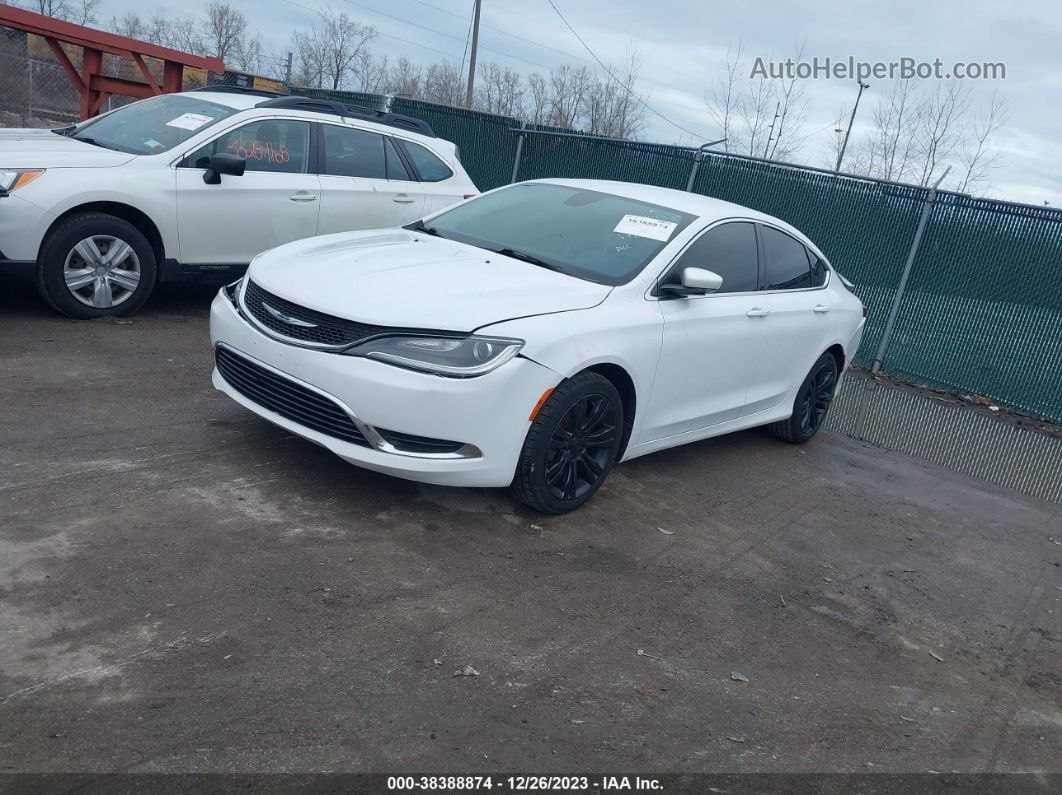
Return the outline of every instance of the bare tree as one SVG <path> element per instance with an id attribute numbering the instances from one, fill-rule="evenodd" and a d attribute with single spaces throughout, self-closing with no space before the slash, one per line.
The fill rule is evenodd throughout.
<path id="1" fill-rule="evenodd" d="M 729 151 L 737 151 L 743 154 L 757 156 L 762 155 L 770 136 L 770 127 L 774 122 L 777 111 L 777 105 L 772 84 L 764 78 L 750 83 L 740 97 L 736 107 L 735 122 L 732 128 L 735 145 Z"/>
<path id="2" fill-rule="evenodd" d="M 528 93 L 528 100 L 526 110 L 526 117 L 532 124 L 545 125 L 549 124 L 549 86 L 545 77 L 537 72 L 527 75 Z"/>
<path id="3" fill-rule="evenodd" d="M 710 114 L 720 129 L 725 140 L 723 144 L 724 151 L 730 151 L 738 146 L 735 137 L 735 124 L 739 103 L 740 80 L 742 80 L 741 63 L 742 44 L 740 38 L 736 46 L 728 45 L 726 56 L 723 62 L 723 68 L 714 85 L 704 97 Z"/>
<path id="4" fill-rule="evenodd" d="M 325 78 L 327 55 L 325 44 L 321 39 L 318 31 L 315 27 L 308 31 L 296 30 L 292 32 L 291 41 L 291 49 L 293 53 L 293 80 L 295 84 L 303 86 L 321 88 Z"/>
<path id="5" fill-rule="evenodd" d="M 549 108 L 548 125 L 564 128 L 576 128 L 583 113 L 588 92 L 593 80 L 592 75 L 587 67 L 574 68 L 568 64 L 554 69 L 550 72 L 548 84 Z"/>
<path id="6" fill-rule="evenodd" d="M 960 81 L 938 82 L 931 93 L 923 101 L 920 114 L 920 123 L 916 132 L 917 143 L 916 148 L 921 165 L 918 184 L 928 185 L 938 169 L 960 146 L 965 132 L 961 126 L 970 106 L 971 89 Z"/>
<path id="7" fill-rule="evenodd" d="M 742 56 L 742 45 L 740 41 L 735 45 L 729 46 L 716 82 L 704 96 L 708 111 L 726 139 L 723 145 L 726 151 L 775 159 L 791 159 L 804 141 L 803 129 L 806 123 L 809 103 L 804 82 L 794 75 L 769 78 L 766 74 L 753 76 L 746 71 Z M 804 48 L 802 44 L 795 47 L 788 61 L 800 62 Z M 774 60 L 772 55 L 765 60 Z"/>
<path id="8" fill-rule="evenodd" d="M 589 86 L 585 102 L 586 127 L 588 132 L 609 137 L 632 139 L 641 136 L 645 125 L 645 100 L 634 90 L 642 65 L 641 53 L 631 48 L 621 66 L 608 69 L 605 76 L 598 79 Z"/>
<path id="9" fill-rule="evenodd" d="M 775 87 L 777 115 L 773 122 L 765 152 L 769 159 L 786 160 L 791 157 L 802 142 L 801 134 L 807 118 L 809 100 L 806 93 L 805 82 L 797 79 L 795 73 Z M 791 61 L 801 62 L 806 43 L 802 43 L 794 49 Z"/>
<path id="10" fill-rule="evenodd" d="M 402 96 L 417 97 L 420 91 L 423 76 L 421 67 L 413 62 L 405 56 L 401 56 L 389 71 L 385 88 L 386 93 Z"/>
<path id="11" fill-rule="evenodd" d="M 920 125 L 921 108 L 915 95 L 916 85 L 912 80 L 901 80 L 895 82 L 890 90 L 876 93 L 878 98 L 872 118 L 872 127 L 867 143 L 866 173 L 884 180 L 903 181 L 911 179 L 916 169 L 916 131 Z"/>
<path id="12" fill-rule="evenodd" d="M 996 91 L 992 96 L 988 109 L 977 118 L 969 128 L 969 134 L 959 155 L 959 160 L 963 170 L 956 189 L 961 192 L 969 192 L 975 188 L 985 184 L 991 169 L 998 167 L 1002 153 L 994 144 L 994 139 L 1002 127 L 1009 121 L 1010 113 L 1005 98 Z"/>
<path id="13" fill-rule="evenodd" d="M 245 16 L 231 5 L 214 1 L 208 4 L 206 10 L 206 19 L 204 23 L 204 35 L 211 53 L 224 61 L 231 55 L 238 53 L 241 48 L 247 23 Z"/>
<path id="14" fill-rule="evenodd" d="M 43 15 L 68 21 L 83 25 L 90 25 L 97 21 L 97 11 L 101 0 L 31 0 L 27 3 L 27 7 Z"/>
<path id="15" fill-rule="evenodd" d="M 385 93 L 389 78 L 390 68 L 388 57 L 376 58 L 367 49 L 359 57 L 353 71 L 355 75 L 355 86 L 357 90 L 369 93 Z"/>
<path id="16" fill-rule="evenodd" d="M 479 70 L 474 108 L 480 110 L 506 116 L 516 116 L 521 112 L 523 101 L 523 82 L 519 72 L 492 62 L 482 64 Z"/>
<path id="17" fill-rule="evenodd" d="M 260 32 L 256 31 L 254 36 L 247 36 L 243 38 L 234 53 L 234 62 L 239 70 L 247 73 L 271 77 L 275 79 L 283 79 L 286 65 L 281 66 L 281 59 L 267 51 Z"/>
<path id="18" fill-rule="evenodd" d="M 449 62 L 441 62 L 428 65 L 421 93 L 422 97 L 428 101 L 457 106 L 463 105 L 466 91 L 465 78 L 459 67 Z"/>
<path id="19" fill-rule="evenodd" d="M 361 24 L 343 12 L 337 13 L 330 8 L 319 13 L 319 21 L 308 31 L 295 31 L 292 35 L 292 49 L 295 54 L 297 83 L 321 88 L 327 84 L 334 90 L 346 85 L 347 80 L 356 76 L 357 67 L 368 52 L 369 44 L 378 36 L 374 26 Z"/>

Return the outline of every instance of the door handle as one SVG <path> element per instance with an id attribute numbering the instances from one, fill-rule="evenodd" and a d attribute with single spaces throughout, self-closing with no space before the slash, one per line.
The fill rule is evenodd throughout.
<path id="1" fill-rule="evenodd" d="M 765 317 L 770 314 L 770 310 L 761 308 L 752 308 L 746 312 L 746 316 L 751 318 L 758 317 Z"/>
<path id="2" fill-rule="evenodd" d="M 821 305 L 816 305 L 813 309 L 814 312 L 822 314 L 826 313 L 830 311 L 830 307 L 819 304 Z"/>
<path id="3" fill-rule="evenodd" d="M 289 196 L 289 200 L 297 202 L 308 202 L 317 201 L 318 195 L 307 192 L 297 192 Z"/>
<path id="4" fill-rule="evenodd" d="M 414 201 L 414 199 L 403 193 L 404 194 L 399 194 L 393 197 L 392 201 L 396 203 L 403 204 L 412 204 Z"/>

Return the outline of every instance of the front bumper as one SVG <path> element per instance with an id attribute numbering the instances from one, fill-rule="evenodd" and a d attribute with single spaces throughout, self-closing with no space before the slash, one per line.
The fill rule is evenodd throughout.
<path id="1" fill-rule="evenodd" d="M 55 216 L 22 198 L 18 191 L 0 199 L 0 249 L 6 262 L 4 266 L 7 269 L 28 262 L 36 262 L 42 241 Z"/>
<path id="2" fill-rule="evenodd" d="M 461 455 L 435 456 L 358 445 L 329 436 L 274 413 L 236 390 L 215 367 L 212 378 L 214 386 L 248 409 L 288 431 L 323 446 L 353 464 L 398 477 L 442 485 L 492 487 L 509 486 L 530 424 L 529 415 L 542 394 L 561 380 L 558 373 L 519 356 L 488 375 L 459 380 L 410 371 L 374 360 L 292 346 L 264 335 L 239 314 L 223 289 L 212 303 L 210 327 L 212 345 L 221 345 L 333 398 L 362 426 L 383 428 L 417 436 L 460 441 L 471 447 Z"/>

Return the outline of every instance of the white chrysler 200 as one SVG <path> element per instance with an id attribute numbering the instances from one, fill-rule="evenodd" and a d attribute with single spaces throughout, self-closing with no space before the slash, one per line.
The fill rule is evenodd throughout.
<path id="1" fill-rule="evenodd" d="M 557 513 L 577 508 L 594 494 L 617 461 L 760 424 L 788 441 L 805 442 L 821 427 L 840 377 L 861 342 L 866 309 L 813 243 L 791 226 L 754 210 L 693 194 L 627 183 L 581 180 L 544 180 L 507 186 L 397 229 L 328 235 L 285 245 L 257 256 L 243 280 L 222 290 L 212 306 L 213 384 L 246 408 L 360 466 L 406 478 L 443 485 L 511 488 L 515 497 L 536 510 Z"/>

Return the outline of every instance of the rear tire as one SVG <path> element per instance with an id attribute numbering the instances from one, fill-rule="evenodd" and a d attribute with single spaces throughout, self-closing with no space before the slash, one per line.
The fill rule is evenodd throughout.
<path id="1" fill-rule="evenodd" d="M 561 383 L 540 408 L 527 434 L 510 490 L 515 499 L 541 513 L 558 514 L 576 509 L 589 500 L 602 484 L 616 461 L 624 426 L 623 406 L 619 393 L 609 380 L 594 372 L 583 372 Z"/>
<path id="2" fill-rule="evenodd" d="M 779 438 L 794 444 L 803 444 L 812 438 L 824 423 L 836 389 L 839 375 L 837 361 L 831 353 L 827 352 L 822 355 L 813 366 L 798 390 L 794 401 L 793 412 L 789 418 L 766 426 L 768 431 Z"/>
<path id="3" fill-rule="evenodd" d="M 59 312 L 69 317 L 81 319 L 130 315 L 142 307 L 152 292 L 156 279 L 156 263 L 154 251 L 146 237 L 128 221 L 105 213 L 82 213 L 63 220 L 48 235 L 42 245 L 38 260 L 37 284 L 38 290 L 47 303 Z"/>

